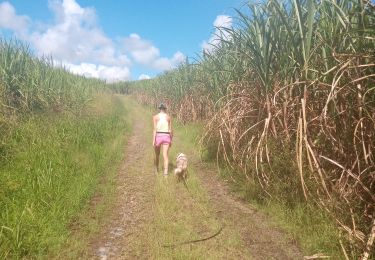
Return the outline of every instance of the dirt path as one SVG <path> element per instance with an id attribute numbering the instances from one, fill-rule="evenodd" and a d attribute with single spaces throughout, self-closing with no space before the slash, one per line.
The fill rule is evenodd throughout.
<path id="1" fill-rule="evenodd" d="M 118 173 L 116 184 L 116 202 L 111 211 L 106 225 L 102 227 L 98 235 L 90 244 L 90 259 L 97 259 L 263 259 L 302 259 L 303 257 L 295 243 L 280 231 L 268 225 L 265 217 L 247 204 L 236 198 L 230 193 L 228 188 L 217 176 L 214 169 L 200 161 L 196 151 L 194 151 L 181 141 L 171 152 L 171 159 L 174 152 L 183 147 L 190 157 L 190 168 L 191 176 L 188 183 L 192 189 L 195 184 L 197 189 L 190 194 L 182 185 L 175 182 L 173 176 L 169 177 L 167 183 L 162 176 L 153 176 L 151 163 L 152 149 L 149 144 L 150 129 L 146 121 L 140 120 L 134 124 L 133 133 L 128 142 L 125 152 L 123 163 Z M 214 228 L 223 227 L 222 233 L 208 241 L 184 245 L 178 250 L 163 247 L 160 241 L 154 242 L 161 234 L 159 229 L 164 229 L 162 233 L 183 232 L 179 219 L 191 215 L 183 225 L 188 226 L 196 233 L 198 238 L 211 233 Z M 175 208 L 167 210 L 167 214 L 163 213 L 158 204 L 163 202 L 157 197 L 168 196 L 165 207 L 168 208 L 170 201 L 176 197 Z M 192 239 L 190 233 L 185 232 L 181 239 L 188 241 Z M 168 222 L 158 226 L 161 218 L 169 218 Z M 195 191 L 197 195 L 200 189 L 204 194 L 199 198 L 194 198 Z M 202 225 L 203 221 L 213 223 L 211 227 L 207 224 Z M 185 133 L 176 131 L 177 136 Z"/>
<path id="2" fill-rule="evenodd" d="M 145 162 L 145 158 L 151 158 L 146 149 L 146 140 L 144 129 L 145 125 L 145 121 L 137 121 L 134 125 L 133 134 L 129 139 L 128 144 L 125 150 L 125 156 L 120 170 L 119 171 L 116 185 L 117 189 L 116 193 L 116 203 L 113 207 L 112 213 L 109 217 L 108 225 L 104 226 L 98 237 L 94 240 L 90 246 L 92 250 L 91 257 L 95 259 L 132 259 L 141 253 L 132 251 L 134 247 L 131 245 L 136 239 L 138 235 L 142 230 L 149 214 L 151 206 L 151 192 L 156 179 L 151 177 L 151 171 L 146 172 L 151 168 Z M 148 258 L 144 254 L 143 258 Z"/>
<path id="3" fill-rule="evenodd" d="M 243 241 L 250 253 L 252 259 L 303 259 L 303 256 L 293 239 L 287 239 L 285 233 L 276 228 L 271 226 L 264 215 L 260 213 L 254 208 L 237 198 L 229 191 L 229 187 L 219 179 L 214 171 L 200 162 L 196 162 L 195 166 L 201 168 L 201 172 L 202 186 L 208 191 L 211 202 L 222 222 L 225 223 L 227 228 L 232 229 L 239 229 Z"/>

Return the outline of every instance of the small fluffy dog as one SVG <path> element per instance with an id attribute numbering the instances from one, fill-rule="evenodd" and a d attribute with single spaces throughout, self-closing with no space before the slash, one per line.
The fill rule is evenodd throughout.
<path id="1" fill-rule="evenodd" d="M 176 170 L 175 168 L 174 173 L 177 177 L 178 179 L 178 181 L 185 180 L 186 180 L 187 174 L 187 161 L 188 163 L 187 157 L 185 154 L 181 153 L 179 153 L 176 158 Z"/>

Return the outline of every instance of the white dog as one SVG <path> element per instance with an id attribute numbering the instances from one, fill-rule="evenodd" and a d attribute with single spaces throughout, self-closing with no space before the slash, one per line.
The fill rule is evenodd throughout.
<path id="1" fill-rule="evenodd" d="M 176 168 L 174 171 L 174 172 L 177 177 L 179 181 L 184 180 L 186 180 L 187 174 L 187 161 L 188 163 L 187 157 L 185 154 L 181 153 L 179 153 L 176 158 Z"/>

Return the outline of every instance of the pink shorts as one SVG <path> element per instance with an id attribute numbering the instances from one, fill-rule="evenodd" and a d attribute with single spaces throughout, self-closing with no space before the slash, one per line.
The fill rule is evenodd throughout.
<path id="1" fill-rule="evenodd" d="M 156 133 L 155 142 L 155 146 L 160 146 L 162 144 L 171 144 L 171 138 L 170 134 L 166 133 Z"/>

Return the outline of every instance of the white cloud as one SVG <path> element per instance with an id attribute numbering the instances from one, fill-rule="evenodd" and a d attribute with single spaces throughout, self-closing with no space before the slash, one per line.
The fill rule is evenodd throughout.
<path id="1" fill-rule="evenodd" d="M 159 48 L 158 50 L 155 46 L 150 46 L 149 48 L 141 50 L 132 51 L 131 54 L 135 61 L 139 63 L 144 65 L 148 65 L 152 64 L 152 62 L 160 56 Z"/>
<path id="2" fill-rule="evenodd" d="M 114 43 L 100 30 L 96 24 L 96 17 L 95 10 L 91 8 L 82 8 L 73 0 L 65 0 L 61 1 L 54 1 L 50 3 L 50 9 L 54 12 L 55 18 L 55 23 L 49 26 L 44 30 L 36 31 L 30 35 L 29 39 L 33 44 L 36 49 L 38 55 L 46 54 L 51 55 L 56 59 L 61 60 L 68 60 L 73 63 L 87 62 L 115 66 L 119 66 L 130 65 L 130 61 L 126 54 L 118 52 Z"/>
<path id="3" fill-rule="evenodd" d="M 126 67 L 108 66 L 92 64 L 93 63 L 82 63 L 78 65 L 70 63 L 63 63 L 63 66 L 70 71 L 75 74 L 82 75 L 88 77 L 99 78 L 97 79 L 107 80 L 107 82 L 125 81 L 130 79 L 130 70 Z"/>
<path id="4" fill-rule="evenodd" d="M 129 52 L 133 59 L 138 63 L 151 68 L 161 71 L 165 70 L 169 70 L 176 67 L 177 65 L 185 60 L 185 56 L 180 52 L 176 52 L 172 58 L 162 57 L 160 56 L 160 52 L 158 48 L 157 48 L 150 42 L 141 38 L 138 34 L 131 34 L 130 36 L 125 38 L 122 40 L 125 50 Z"/>
<path id="5" fill-rule="evenodd" d="M 166 58 L 162 58 L 162 57 L 155 60 L 154 59 L 153 66 L 154 68 L 158 68 L 160 70 L 169 70 L 176 67 L 186 59 L 185 55 L 184 55 L 180 52 L 176 52 L 172 58 L 170 59 Z"/>
<path id="6" fill-rule="evenodd" d="M 224 15 L 218 15 L 215 20 L 214 22 L 214 26 L 218 28 L 222 27 L 225 28 L 230 28 L 232 25 L 232 18 L 230 16 Z"/>
<path id="7" fill-rule="evenodd" d="M 28 16 L 17 15 L 15 8 L 8 2 L 0 3 L 0 28 L 12 30 L 16 36 L 24 41 L 28 42 L 38 56 L 52 56 L 56 64 L 62 63 L 75 73 L 82 75 L 113 81 L 131 79 L 130 70 L 131 66 L 142 66 L 156 70 L 158 72 L 175 68 L 180 62 L 184 61 L 185 57 L 181 52 L 177 52 L 170 58 L 161 56 L 160 50 L 149 41 L 141 38 L 138 34 L 132 34 L 118 41 L 114 41 L 105 34 L 97 24 L 97 15 L 95 9 L 90 7 L 81 7 L 76 0 L 49 0 L 49 7 L 55 17 L 52 23 L 44 23 L 33 21 Z"/>
<path id="8" fill-rule="evenodd" d="M 138 78 L 138 80 L 151 79 L 151 77 L 150 76 L 145 74 L 141 74 Z"/>
<path id="9" fill-rule="evenodd" d="M 15 8 L 8 2 L 4 2 L 0 3 L 0 28 L 8 29 L 12 30 L 17 33 L 22 33 L 27 30 L 28 25 L 30 20 L 29 17 L 22 15 L 17 15 L 16 12 Z"/>
<path id="10" fill-rule="evenodd" d="M 108 83 L 109 82 L 126 81 L 130 79 L 130 72 L 128 68 L 126 67 L 118 67 L 116 66 L 108 67 L 101 65 L 98 67 L 99 78 L 103 79 L 107 79 Z"/>
<path id="11" fill-rule="evenodd" d="M 123 40 L 125 49 L 130 52 L 131 55 L 137 63 L 139 63 L 143 65 L 148 65 L 152 64 L 152 62 L 160 56 L 160 52 L 159 49 L 152 45 L 152 43 L 146 40 L 142 39 L 139 35 L 135 34 L 131 34 L 131 35 Z"/>
<path id="12" fill-rule="evenodd" d="M 215 27 L 215 31 L 212 35 L 208 41 L 204 41 L 201 46 L 204 51 L 210 52 L 214 50 L 215 46 L 218 46 L 220 43 L 220 38 L 227 39 L 229 38 L 229 33 L 222 29 L 231 28 L 232 26 L 232 17 L 225 15 L 218 15 L 215 20 L 213 24 Z"/>

